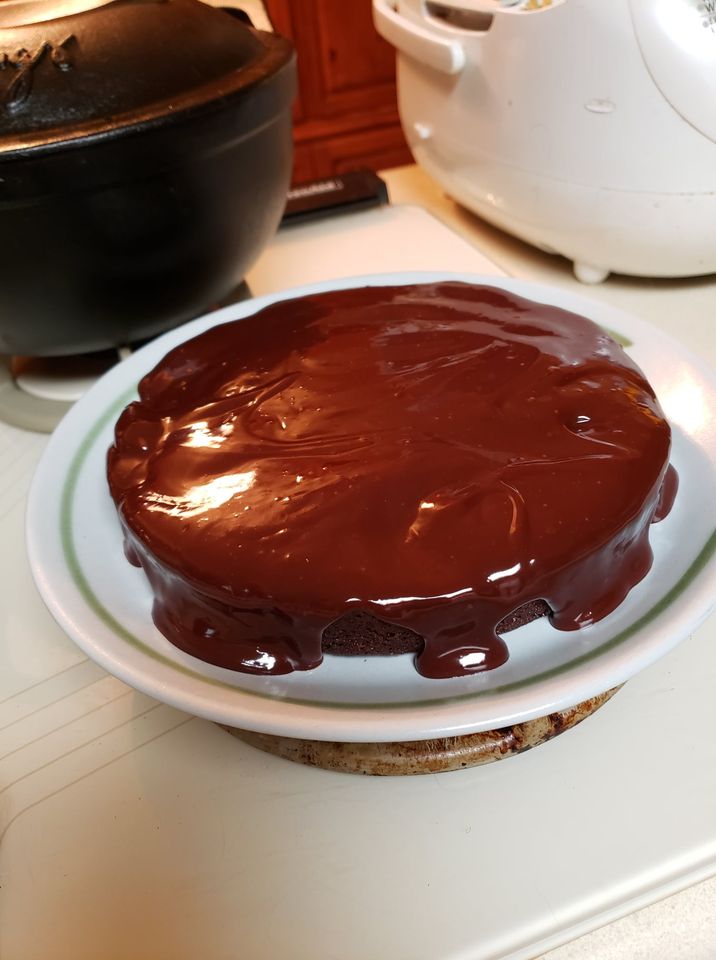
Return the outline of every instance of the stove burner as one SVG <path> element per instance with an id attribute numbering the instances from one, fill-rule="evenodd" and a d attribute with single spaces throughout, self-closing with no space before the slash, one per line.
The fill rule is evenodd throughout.
<path id="1" fill-rule="evenodd" d="M 0 421 L 22 429 L 50 434 L 75 402 L 109 369 L 149 341 L 143 340 L 129 345 L 86 354 L 52 357 L 12 357 L 0 354 Z M 223 300 L 213 307 L 218 308 L 252 297 L 248 285 L 243 281 Z"/>
<path id="2" fill-rule="evenodd" d="M 73 405 L 99 377 L 132 351 L 128 347 L 83 355 L 43 358 L 0 356 L 0 420 L 13 426 L 38 432 L 50 433 Z"/>

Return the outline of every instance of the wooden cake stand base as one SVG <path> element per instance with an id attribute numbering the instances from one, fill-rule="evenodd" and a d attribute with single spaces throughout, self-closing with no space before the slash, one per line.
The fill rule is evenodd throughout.
<path id="1" fill-rule="evenodd" d="M 493 730 L 452 737 L 402 742 L 344 742 L 305 740 L 257 733 L 221 725 L 227 732 L 253 747 L 292 761 L 328 769 L 360 774 L 382 776 L 423 774 L 456 770 L 503 759 L 540 745 L 581 722 L 608 701 L 619 688 L 615 688 L 565 710 L 540 718 Z"/>

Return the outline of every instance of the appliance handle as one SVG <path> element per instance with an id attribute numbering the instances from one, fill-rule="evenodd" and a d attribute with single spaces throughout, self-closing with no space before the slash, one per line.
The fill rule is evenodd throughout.
<path id="1" fill-rule="evenodd" d="M 482 13 L 494 15 L 503 11 L 497 0 L 439 0 L 440 6 L 458 10 Z M 508 6 L 507 11 L 511 10 Z"/>
<path id="2" fill-rule="evenodd" d="M 392 5 L 390 0 L 373 0 L 373 16 L 375 28 L 379 34 L 401 52 L 410 57 L 443 73 L 454 75 L 462 71 L 466 61 L 465 50 L 459 41 L 439 38 L 425 28 L 401 15 Z"/>
<path id="3" fill-rule="evenodd" d="M 507 15 L 520 16 L 553 10 L 563 4 L 566 0 L 532 0 L 531 5 L 525 6 L 518 0 L 436 0 L 437 5 L 451 9 L 488 14 L 495 16 L 503 16 Z"/>

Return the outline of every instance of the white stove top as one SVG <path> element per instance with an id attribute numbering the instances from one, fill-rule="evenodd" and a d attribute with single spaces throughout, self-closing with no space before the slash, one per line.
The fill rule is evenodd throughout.
<path id="1" fill-rule="evenodd" d="M 555 741 L 506 762 L 456 773 L 414 778 L 366 779 L 303 767 L 254 751 L 205 721 L 194 719 L 136 693 L 85 659 L 52 622 L 35 592 L 25 556 L 22 526 L 25 492 L 46 438 L 0 425 L 0 954 L 4 960 L 89 960 L 130 957 L 325 960 L 482 960 L 527 958 L 716 871 L 716 741 L 711 735 L 715 720 L 716 626 L 713 618 L 668 657 L 633 680 L 591 720 Z M 347 273 L 410 269 L 453 269 L 499 275 L 499 268 L 421 209 L 397 206 L 287 230 L 278 237 L 248 278 L 254 294 Z M 705 324 L 702 331 L 687 330 L 712 362 L 716 359 L 715 341 Z M 677 337 L 683 314 L 668 329 Z"/>

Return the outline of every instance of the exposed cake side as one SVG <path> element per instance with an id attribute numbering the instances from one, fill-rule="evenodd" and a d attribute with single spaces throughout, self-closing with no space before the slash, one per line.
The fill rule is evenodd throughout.
<path id="1" fill-rule="evenodd" d="M 140 384 L 140 399 L 122 413 L 108 458 L 109 483 L 123 525 L 129 558 L 144 568 L 155 594 L 154 621 L 170 641 L 202 659 L 248 672 L 283 673 L 320 664 L 322 631 L 346 613 L 361 612 L 410 629 L 425 640 L 416 665 L 425 676 L 441 677 L 493 668 L 506 660 L 506 647 L 495 632 L 497 624 L 527 603 L 546 600 L 554 627 L 568 631 L 600 619 L 617 607 L 652 564 L 648 533 L 659 503 L 668 463 L 671 433 L 650 386 L 623 350 L 593 322 L 489 287 L 441 283 L 342 290 L 274 304 L 251 317 L 212 329 L 169 353 Z M 661 514 L 671 506 L 662 496 Z"/>

